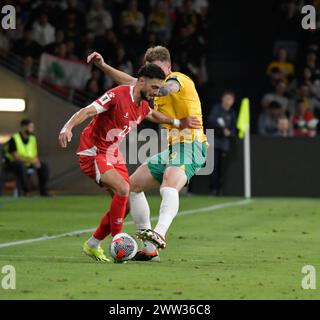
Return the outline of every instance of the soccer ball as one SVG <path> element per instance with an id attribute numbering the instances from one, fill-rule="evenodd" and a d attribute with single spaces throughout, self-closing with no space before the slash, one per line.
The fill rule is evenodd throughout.
<path id="1" fill-rule="evenodd" d="M 119 233 L 112 238 L 109 248 L 110 255 L 117 261 L 123 261 L 132 259 L 136 254 L 137 252 L 138 246 L 136 242 L 129 234 L 125 233 Z"/>

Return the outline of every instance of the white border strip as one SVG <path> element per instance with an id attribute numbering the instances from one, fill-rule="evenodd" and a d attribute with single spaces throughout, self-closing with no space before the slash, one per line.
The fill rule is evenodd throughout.
<path id="1" fill-rule="evenodd" d="M 95 228 L 87 229 L 72 231 L 71 232 L 48 236 L 47 235 L 37 238 L 30 239 L 4 243 L 0 243 L 0 248 L 10 247 L 19 245 L 24 244 L 55 239 L 64 237 L 80 235 L 80 234 L 94 232 Z M 178 216 L 182 216 L 189 215 L 196 213 L 200 213 L 204 212 L 213 211 L 224 208 L 228 207 L 244 205 L 248 204 L 252 202 L 252 200 L 243 200 L 241 201 L 224 203 L 201 208 L 194 209 L 182 211 L 178 213 Z M 157 220 L 159 217 L 151 217 L 151 221 Z M 124 225 L 129 225 L 133 224 L 133 221 L 129 222 Z"/>

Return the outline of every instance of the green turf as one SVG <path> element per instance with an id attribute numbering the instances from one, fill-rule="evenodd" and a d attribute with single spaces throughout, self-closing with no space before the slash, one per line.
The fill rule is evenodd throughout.
<path id="1" fill-rule="evenodd" d="M 5 248 L 0 248 L 0 272 L 4 265 L 10 264 L 16 268 L 17 278 L 17 290 L 5 290 L 1 288 L 1 279 L 5 276 L 0 273 L 0 299 L 316 299 L 320 297 L 319 290 L 302 290 L 301 281 L 304 275 L 300 272 L 304 265 L 312 265 L 319 271 L 319 245 L 320 201 L 313 199 L 255 199 L 252 203 L 241 206 L 228 207 L 213 211 L 196 213 L 176 218 L 167 235 L 168 247 L 161 252 L 161 263 L 130 262 L 126 264 L 100 264 L 80 255 L 82 243 L 88 238 L 89 234 L 55 239 Z M 59 197 L 47 199 L 20 199 L 0 198 L 0 243 L 16 241 L 95 227 L 104 211 L 108 206 L 109 200 L 102 197 L 80 197 Z M 181 197 L 180 211 L 211 206 L 216 204 L 240 200 L 231 198 L 193 197 Z M 150 197 L 151 210 L 155 216 L 161 200 L 157 197 Z M 133 234 L 135 227 L 131 224 L 126 224 L 124 231 Z M 104 247 L 109 243 L 105 240 Z"/>

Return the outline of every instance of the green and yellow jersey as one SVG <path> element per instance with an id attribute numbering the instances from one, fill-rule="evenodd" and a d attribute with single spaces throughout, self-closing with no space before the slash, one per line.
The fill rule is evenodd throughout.
<path id="1" fill-rule="evenodd" d="M 162 97 L 156 97 L 154 101 L 154 106 L 156 110 L 176 119 L 182 119 L 191 116 L 196 116 L 203 124 L 201 105 L 200 100 L 193 81 L 187 76 L 179 72 L 172 72 L 166 77 L 165 81 L 173 79 L 179 82 L 180 86 L 180 90 L 178 92 Z M 191 143 L 196 140 L 200 142 L 206 142 L 206 137 L 202 126 L 198 129 L 178 129 L 171 125 L 165 124 L 164 126 L 167 130 L 168 141 L 170 145 L 181 142 L 187 143 Z"/>

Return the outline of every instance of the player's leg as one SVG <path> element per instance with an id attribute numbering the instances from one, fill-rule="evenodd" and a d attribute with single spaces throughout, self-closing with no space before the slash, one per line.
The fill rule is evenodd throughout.
<path id="1" fill-rule="evenodd" d="M 160 184 L 151 174 L 147 165 L 148 164 L 142 164 L 130 177 L 130 211 L 134 222 L 138 230 L 151 228 L 150 219 L 150 209 L 146 198 L 144 192 L 145 191 L 153 189 L 158 188 Z"/>
<path id="2" fill-rule="evenodd" d="M 137 235 L 144 230 L 151 229 L 150 214 L 150 209 L 144 191 L 159 188 L 160 183 L 152 176 L 149 169 L 147 164 L 142 164 L 130 177 L 130 211 L 134 222 L 136 226 Z M 154 244 L 148 241 L 142 241 L 142 249 L 137 254 L 133 260 L 146 261 L 159 261 L 158 253 L 157 249 Z"/>
<path id="3" fill-rule="evenodd" d="M 90 239 L 84 244 L 83 252 L 99 261 L 106 261 L 108 260 L 104 254 L 102 249 L 100 246 L 100 242 L 109 234 L 115 235 L 121 231 L 129 192 L 128 173 L 125 165 L 113 166 L 107 163 L 105 155 L 100 155 L 96 157 L 80 157 L 80 167 L 84 173 L 95 180 L 99 185 L 113 194 L 110 210 L 104 215 L 98 227 L 95 231 Z"/>
<path id="4" fill-rule="evenodd" d="M 111 232 L 112 237 L 113 236 L 122 231 L 123 221 L 125 215 L 127 200 L 128 202 L 129 188 L 129 184 L 117 170 L 111 169 L 102 174 L 100 178 L 100 185 L 107 189 L 113 195 L 110 208 L 108 212 L 103 216 L 97 228 L 93 234 L 86 243 L 91 250 L 87 250 L 84 246 L 84 252 L 89 251 L 94 258 L 101 261 L 105 261 L 106 258 L 100 245 L 101 241 L 105 239 Z"/>
<path id="5" fill-rule="evenodd" d="M 160 207 L 158 223 L 154 229 L 154 232 L 145 233 L 145 238 L 154 242 L 158 247 L 162 248 L 166 247 L 165 236 L 173 220 L 178 213 L 179 205 L 179 192 L 191 178 L 205 163 L 206 151 L 205 143 L 199 143 L 185 144 L 181 143 L 170 150 L 170 160 L 164 172 L 163 179 L 160 189 L 162 200 Z"/>
<path id="6" fill-rule="evenodd" d="M 178 167 L 169 167 L 165 170 L 164 175 L 163 182 L 160 188 L 160 194 L 162 198 L 161 204 L 160 206 L 158 223 L 154 229 L 154 231 L 161 235 L 164 239 L 170 225 L 177 214 L 179 209 L 179 193 L 181 189 L 185 186 L 188 180 L 185 172 Z"/>
<path id="7" fill-rule="evenodd" d="M 101 175 L 100 180 L 100 185 L 104 187 L 112 195 L 112 199 L 110 209 L 104 216 L 101 221 L 99 226 L 94 233 L 93 237 L 101 241 L 108 235 L 111 233 L 112 237 L 113 236 L 122 231 L 123 221 L 127 204 L 129 191 L 129 184 L 121 174 L 115 169 L 110 169 Z"/>

